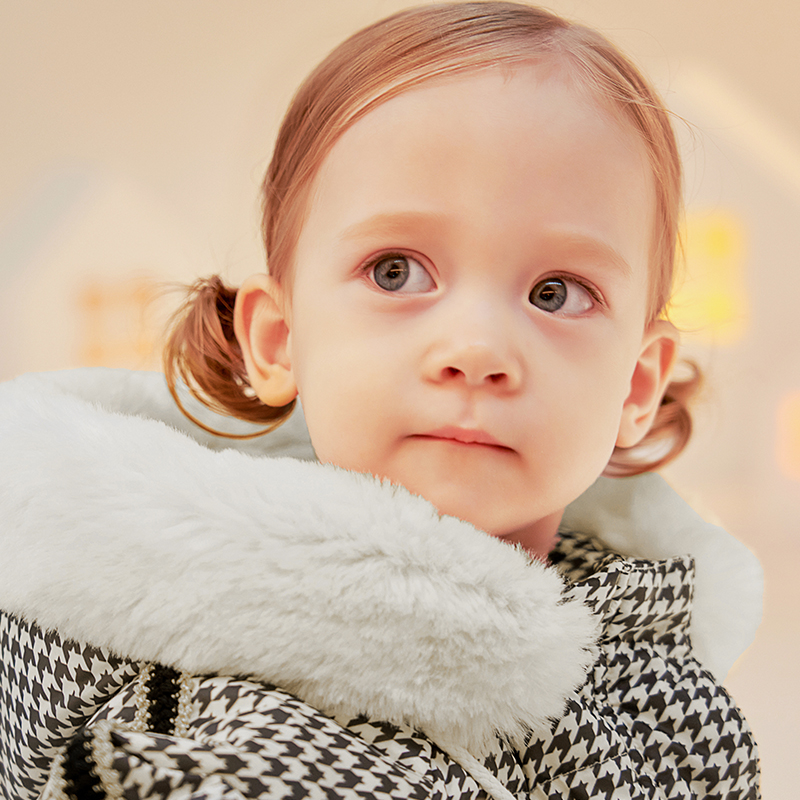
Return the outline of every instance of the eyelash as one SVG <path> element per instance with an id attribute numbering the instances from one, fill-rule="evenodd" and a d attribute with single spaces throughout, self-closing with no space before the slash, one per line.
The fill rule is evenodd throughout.
<path id="1" fill-rule="evenodd" d="M 547 275 L 537 279 L 531 288 L 531 292 L 539 284 L 544 281 L 551 280 L 561 280 L 567 283 L 575 284 L 586 291 L 599 306 L 606 308 L 607 305 L 603 297 L 594 285 L 574 275 L 567 273 L 556 273 Z"/>
<path id="2" fill-rule="evenodd" d="M 366 274 L 379 263 L 387 259 L 396 258 L 412 258 L 416 260 L 420 260 L 418 257 L 401 250 L 388 250 L 369 257 L 358 269 L 359 273 Z"/>

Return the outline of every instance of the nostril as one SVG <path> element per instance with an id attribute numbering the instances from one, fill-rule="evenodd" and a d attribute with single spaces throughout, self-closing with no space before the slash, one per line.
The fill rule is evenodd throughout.
<path id="1" fill-rule="evenodd" d="M 507 373 L 503 371 L 494 373 L 484 374 L 482 378 L 480 374 L 473 374 L 473 371 L 460 369 L 452 366 L 443 367 L 442 377 L 447 378 L 457 378 L 462 377 L 467 378 L 468 382 L 475 380 L 482 382 L 487 382 L 494 385 L 502 383 L 507 380 Z"/>

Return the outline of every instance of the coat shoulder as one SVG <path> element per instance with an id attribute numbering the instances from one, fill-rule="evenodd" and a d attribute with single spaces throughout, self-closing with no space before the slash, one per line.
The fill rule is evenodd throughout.
<path id="1" fill-rule="evenodd" d="M 570 584 L 568 592 L 583 599 L 601 620 L 600 653 L 584 684 L 547 737 L 532 736 L 522 759 L 529 777 L 537 779 L 554 798 L 585 791 L 588 796 L 603 796 L 603 787 L 635 784 L 644 797 L 701 797 L 758 798 L 759 760 L 756 744 L 749 725 L 728 693 L 694 656 L 690 634 L 695 565 L 690 557 L 673 557 L 662 560 L 626 559 L 589 537 L 578 534 L 563 534 L 553 559 Z"/>

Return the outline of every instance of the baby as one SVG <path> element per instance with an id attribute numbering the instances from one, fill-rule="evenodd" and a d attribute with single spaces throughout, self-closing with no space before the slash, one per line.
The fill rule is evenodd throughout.
<path id="1" fill-rule="evenodd" d="M 758 788 L 756 748 L 743 717 L 691 648 L 693 561 L 683 539 L 660 549 L 691 516 L 656 478 L 620 479 L 612 502 L 572 506 L 602 475 L 633 476 L 661 465 L 681 451 L 691 431 L 685 400 L 695 381 L 674 382 L 679 334 L 665 316 L 675 258 L 681 191 L 680 164 L 667 110 L 635 67 L 599 34 L 528 5 L 492 2 L 426 6 L 398 14 L 359 32 L 331 54 L 303 85 L 284 120 L 264 187 L 264 233 L 269 267 L 233 290 L 216 278 L 198 282 L 176 320 L 165 359 L 169 390 L 189 419 L 178 425 L 220 452 L 213 452 L 142 416 L 176 421 L 161 389 L 114 375 L 114 390 L 64 378 L 35 420 L 17 417 L 14 430 L 32 431 L 69 410 L 72 430 L 56 434 L 62 452 L 82 448 L 81 510 L 57 518 L 69 541 L 55 550 L 64 579 L 46 585 L 48 571 L 1 595 L 4 649 L 13 654 L 15 677 L 32 668 L 20 646 L 67 663 L 73 650 L 85 661 L 80 681 L 50 669 L 64 703 L 38 688 L 25 703 L 59 723 L 3 723 L 28 749 L 4 743 L 6 796 L 33 797 L 48 773 L 45 797 L 480 797 L 756 797 Z M 285 422 L 299 397 L 317 464 L 265 457 L 283 429 L 267 435 L 256 460 L 225 448 Z M 25 543 L 48 501 L 39 499 L 14 514 L 12 540 L 33 558 L 37 547 Z M 220 424 L 196 402 L 261 427 L 203 438 Z M 99 590 L 88 577 L 105 569 L 114 577 Z M 631 528 L 628 550 L 607 540 Z M 130 501 L 112 490 L 119 469 Z M 610 508 L 618 518 L 603 536 Z M 17 689 L 0 700 L 12 708 Z"/>

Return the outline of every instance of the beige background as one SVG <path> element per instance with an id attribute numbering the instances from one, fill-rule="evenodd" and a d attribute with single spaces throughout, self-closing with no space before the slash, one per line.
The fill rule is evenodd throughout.
<path id="1" fill-rule="evenodd" d="M 257 189 L 280 117 L 297 83 L 330 48 L 355 29 L 406 4 L 389 0 L 0 0 L 0 363 L 0 379 L 25 371 L 93 364 L 153 366 L 158 322 L 175 298 L 151 298 L 154 281 L 183 280 L 217 270 L 235 281 L 263 267 L 257 232 Z M 677 317 L 693 330 L 686 343 L 708 373 L 708 387 L 698 414 L 698 432 L 686 455 L 668 472 L 671 480 L 709 515 L 718 519 L 761 556 L 767 576 L 765 620 L 754 646 L 737 664 L 727 683 L 750 719 L 762 748 L 766 800 L 796 797 L 795 762 L 800 753 L 800 690 L 797 685 L 800 542 L 800 140 L 800 5 L 792 0 L 555 0 L 549 7 L 600 27 L 643 65 L 684 120 L 677 125 L 688 162 L 689 272 Z"/>

